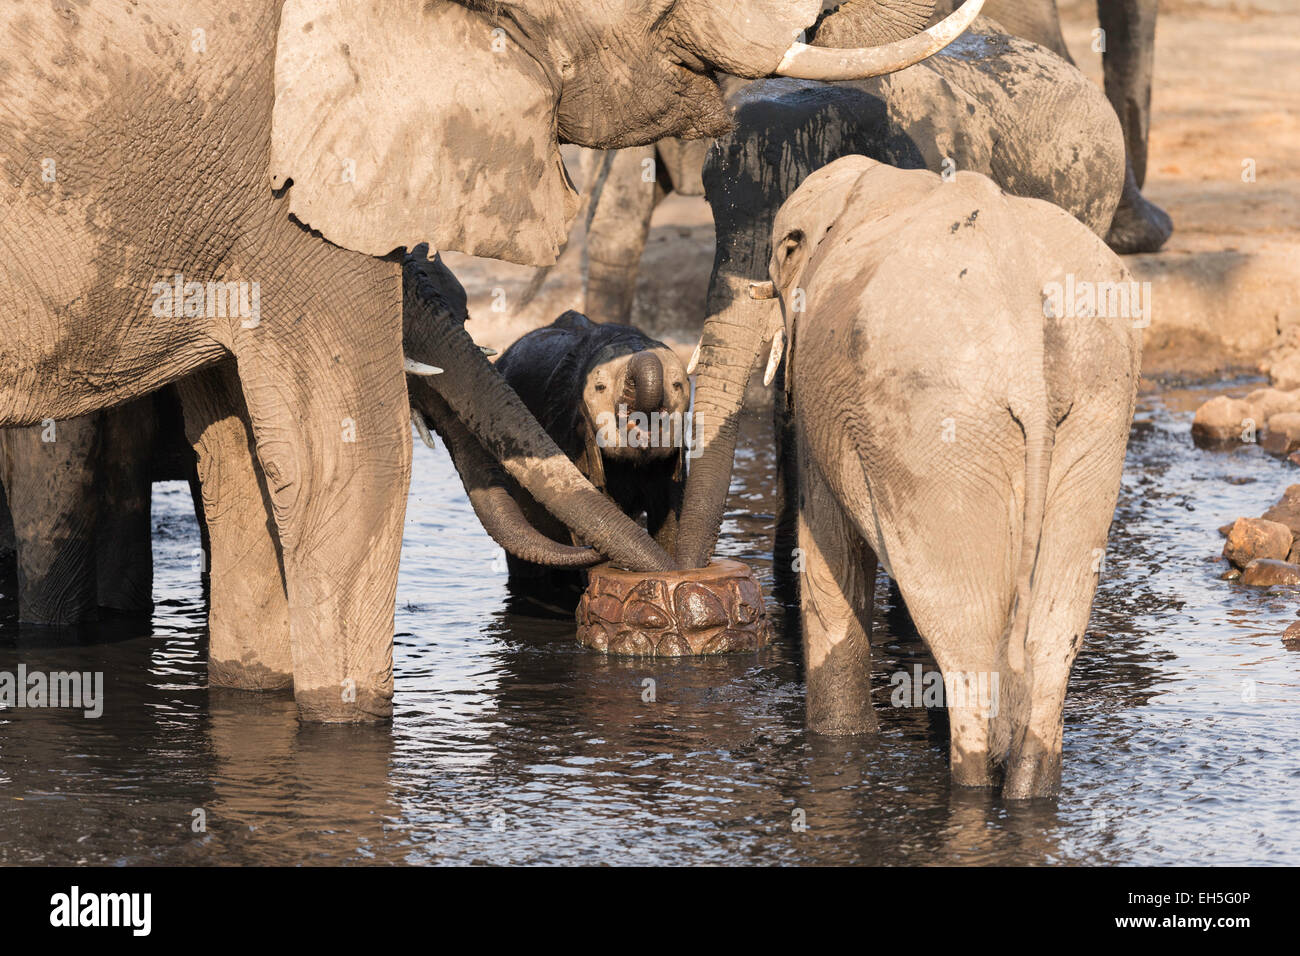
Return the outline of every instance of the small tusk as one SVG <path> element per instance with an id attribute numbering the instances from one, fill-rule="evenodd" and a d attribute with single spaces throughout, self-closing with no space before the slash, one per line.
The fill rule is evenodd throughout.
<path id="1" fill-rule="evenodd" d="M 778 329 L 772 339 L 771 348 L 763 380 L 764 387 L 770 386 L 775 377 L 784 353 L 785 339 L 784 329 Z"/>
<path id="2" fill-rule="evenodd" d="M 406 373 L 419 376 L 431 376 L 443 373 L 443 369 L 413 360 L 408 357 L 404 362 L 404 369 Z"/>
<path id="3" fill-rule="evenodd" d="M 794 78 L 826 81 L 863 79 L 902 70 L 938 52 L 955 40 L 969 27 L 981 10 L 984 0 L 968 0 L 942 21 L 923 32 L 882 46 L 858 49 L 819 47 L 797 42 L 792 45 L 773 75 Z"/>
<path id="4" fill-rule="evenodd" d="M 426 422 L 422 413 L 416 409 L 412 409 L 412 420 L 424 444 L 431 449 L 436 449 L 435 440 Z"/>
<path id="5" fill-rule="evenodd" d="M 498 350 L 488 347 L 480 346 L 480 351 L 486 356 L 490 357 L 494 356 L 498 354 Z"/>
<path id="6" fill-rule="evenodd" d="M 697 344 L 686 368 L 686 373 L 688 376 L 694 374 L 701 357 L 703 339 L 701 338 Z"/>
<path id="7" fill-rule="evenodd" d="M 768 300 L 777 298 L 777 293 L 774 282 L 770 280 L 758 282 L 751 282 L 749 285 L 749 295 L 751 299 L 758 300 Z"/>

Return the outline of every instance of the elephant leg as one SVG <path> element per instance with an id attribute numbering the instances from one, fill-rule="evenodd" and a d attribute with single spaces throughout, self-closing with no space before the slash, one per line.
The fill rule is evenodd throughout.
<path id="1" fill-rule="evenodd" d="M 811 732 L 832 735 L 874 733 L 879 726 L 871 701 L 870 631 L 876 559 L 850 522 L 814 463 L 801 453 L 798 524 L 798 556 L 801 567 L 801 617 L 806 685 L 806 725 Z"/>
<path id="2" fill-rule="evenodd" d="M 1108 244 L 1119 253 L 1154 252 L 1163 246 L 1173 232 L 1172 221 L 1166 212 L 1142 196 L 1147 165 L 1151 91 L 1154 62 L 1154 39 L 1157 9 L 1157 0 L 1098 0 L 1099 21 L 1107 40 L 1103 57 L 1106 93 L 1121 122 L 1128 160 L 1125 186 L 1107 238 Z"/>
<path id="3" fill-rule="evenodd" d="M 209 589 L 209 684 L 258 691 L 290 688 L 293 682 L 288 603 L 269 494 L 256 462 L 252 430 L 233 363 L 224 363 L 178 383 L 186 434 L 196 453 L 203 520 L 206 527 L 206 565 Z"/>
<path id="4" fill-rule="evenodd" d="M 392 658 L 397 577 L 411 465 L 410 411 L 403 368 L 401 277 L 395 265 L 331 249 L 308 249 L 290 240 L 286 246 L 297 254 L 294 271 L 319 277 L 318 283 L 286 283 L 263 296 L 278 303 L 275 315 L 236 336 L 234 353 L 281 544 L 288 600 L 295 697 L 302 720 L 340 722 L 388 721 L 392 714 Z"/>
<path id="5" fill-rule="evenodd" d="M 1154 42 L 1159 0 L 1097 0 L 1099 23 L 1106 37 L 1115 39 L 1107 43 L 1103 55 L 1104 83 L 1107 96 L 1119 116 L 1129 158 L 1137 187 L 1142 188 L 1145 182 L 1154 58 Z"/>
<path id="6" fill-rule="evenodd" d="M 12 516 L 9 509 L 3 481 L 5 456 L 3 442 L 0 440 L 0 582 L 6 581 L 16 573 L 16 544 Z"/>
<path id="7" fill-rule="evenodd" d="M 655 147 L 620 149 L 613 157 L 606 180 L 590 213 L 586 243 L 586 288 L 585 311 L 594 321 L 626 324 L 630 321 L 640 263 L 646 246 L 652 215 L 660 192 L 656 175 Z"/>
<path id="8" fill-rule="evenodd" d="M 17 568 L 20 620 L 25 623 L 56 626 L 76 624 L 93 617 L 97 610 L 96 554 L 95 539 L 97 520 L 96 468 L 101 444 L 101 415 L 94 414 L 68 420 L 0 431 L 5 482 L 17 546 Z"/>
<path id="9" fill-rule="evenodd" d="M 100 455 L 99 514 L 96 537 L 99 606 L 127 614 L 147 614 L 152 611 L 152 588 L 153 578 L 151 508 L 152 486 L 150 467 L 157 431 L 153 399 L 149 396 L 102 413 L 102 447 Z"/>

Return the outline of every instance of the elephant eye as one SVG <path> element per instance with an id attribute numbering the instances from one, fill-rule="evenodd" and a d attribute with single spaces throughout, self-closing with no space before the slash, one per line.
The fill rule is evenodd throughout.
<path id="1" fill-rule="evenodd" d="M 802 231 L 796 230 L 787 235 L 784 241 L 783 250 L 784 255 L 788 257 L 797 249 L 804 239 L 804 235 Z"/>
<path id="2" fill-rule="evenodd" d="M 602 392 L 606 390 L 606 384 L 597 382 L 594 387 L 595 392 Z"/>

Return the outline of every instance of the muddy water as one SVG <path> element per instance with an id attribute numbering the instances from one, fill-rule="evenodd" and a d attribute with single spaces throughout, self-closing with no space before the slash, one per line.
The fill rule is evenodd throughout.
<path id="1" fill-rule="evenodd" d="M 150 624 L 102 625 L 71 635 L 16 628 L 13 597 L 0 600 L 0 669 L 105 671 L 104 712 L 97 720 L 66 709 L 0 711 L 0 862 L 9 863 L 846 863 L 1300 863 L 1300 652 L 1287 652 L 1277 635 L 1296 617 L 1297 598 L 1219 582 L 1217 526 L 1241 514 L 1260 514 L 1293 478 L 1293 469 L 1248 447 L 1227 455 L 1196 451 L 1189 441 L 1190 414 L 1202 392 L 1145 397 L 1137 419 L 1103 583 L 1067 703 L 1064 789 L 1059 801 L 1020 806 L 949 787 L 942 715 L 889 707 L 889 673 L 930 661 L 881 582 L 874 650 L 879 739 L 832 740 L 804 733 L 798 650 L 786 640 L 757 654 L 693 662 L 634 662 L 600 657 L 575 645 L 571 620 L 508 604 L 494 547 L 475 522 L 445 455 L 419 450 L 408 518 L 397 618 L 395 723 L 391 729 L 296 726 L 291 700 L 207 689 L 202 605 L 193 553 L 198 538 L 182 486 L 157 486 L 155 504 L 158 608 Z M 761 423 L 753 422 L 740 453 L 724 549 L 752 563 L 770 588 L 771 457 Z M 644 702 L 646 678 L 654 680 L 655 702 Z"/>

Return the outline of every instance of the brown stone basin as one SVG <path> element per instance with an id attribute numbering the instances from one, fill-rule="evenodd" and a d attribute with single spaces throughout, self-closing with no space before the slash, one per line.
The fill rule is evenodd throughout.
<path id="1" fill-rule="evenodd" d="M 741 562 L 723 559 L 701 569 L 648 573 L 632 572 L 602 566 L 589 570 L 589 585 L 577 608 L 578 640 L 585 645 L 607 653 L 640 656 L 689 656 L 754 650 L 767 644 L 770 628 L 761 590 L 749 568 Z"/>

